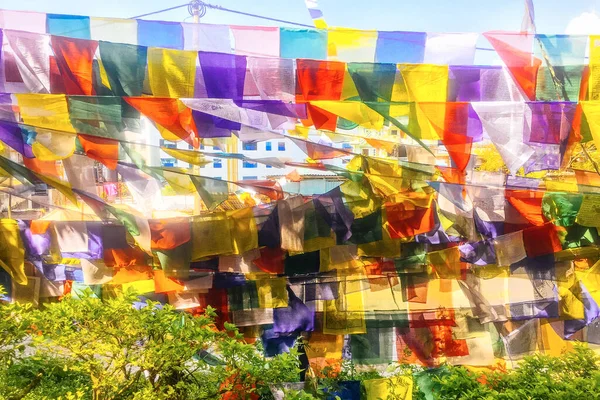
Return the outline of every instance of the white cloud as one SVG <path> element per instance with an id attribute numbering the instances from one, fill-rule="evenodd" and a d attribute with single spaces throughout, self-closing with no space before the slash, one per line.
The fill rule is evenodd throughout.
<path id="1" fill-rule="evenodd" d="M 579 35 L 600 34 L 600 17 L 596 13 L 584 12 L 571 20 L 567 26 L 565 33 L 569 35 Z"/>

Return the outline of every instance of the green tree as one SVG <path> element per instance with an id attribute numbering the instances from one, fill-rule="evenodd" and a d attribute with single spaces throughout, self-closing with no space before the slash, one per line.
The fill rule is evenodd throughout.
<path id="1" fill-rule="evenodd" d="M 51 304 L 36 314 L 37 324 L 43 335 L 36 337 L 36 349 L 43 354 L 55 354 L 66 361 L 68 368 L 88 374 L 91 384 L 91 391 L 93 400 L 127 398 L 137 391 L 143 390 L 153 392 L 156 399 L 167 395 L 172 399 L 180 398 L 181 387 L 191 380 L 197 367 L 193 361 L 194 355 L 213 346 L 222 334 L 215 329 L 212 323 L 210 308 L 204 316 L 194 317 L 187 313 L 176 312 L 171 306 L 148 301 L 141 307 L 132 307 L 138 297 L 131 293 L 103 301 L 88 294 L 79 299 L 68 297 L 60 302 Z M 211 385 L 210 380 L 197 383 L 201 386 Z"/>
<path id="2" fill-rule="evenodd" d="M 26 304 L 24 305 L 0 301 L 0 331 L 0 369 L 6 368 L 13 363 L 18 353 L 24 349 L 23 341 L 31 331 L 31 320 L 30 315 L 31 305 Z M 0 285 L 0 298 L 6 295 L 4 288 Z"/>
<path id="3" fill-rule="evenodd" d="M 270 385 L 297 380 L 300 372 L 296 350 L 271 358 L 264 357 L 260 344 L 248 344 L 233 325 L 227 324 L 227 331 L 219 331 L 213 323 L 214 310 L 209 307 L 204 315 L 197 316 L 176 310 L 171 306 L 149 301 L 140 305 L 136 294 L 130 293 L 103 300 L 86 293 L 79 299 L 68 297 L 35 313 L 35 322 L 42 335 L 36 335 L 34 344 L 39 357 L 52 355 L 63 362 L 66 370 L 84 374 L 89 380 L 89 391 L 93 400 L 116 399 L 214 399 L 218 398 L 243 399 L 270 395 Z"/>
<path id="4" fill-rule="evenodd" d="M 533 400 L 596 399 L 600 397 L 598 393 L 600 386 L 600 360 L 594 351 L 582 345 L 577 345 L 574 350 L 557 357 L 539 354 L 526 357 L 521 361 L 516 369 L 506 372 L 495 372 L 482 375 L 475 374 L 463 367 L 448 367 L 448 373 L 434 378 L 439 384 L 439 391 L 435 393 L 435 398 L 440 400 L 463 399 L 491 399 L 512 400 L 529 399 Z"/>

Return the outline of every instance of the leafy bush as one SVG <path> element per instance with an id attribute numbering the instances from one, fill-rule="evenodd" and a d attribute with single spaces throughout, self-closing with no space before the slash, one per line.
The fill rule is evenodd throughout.
<path id="1" fill-rule="evenodd" d="M 26 357 L 15 362 L 0 374 L 0 399 L 35 399 L 40 400 L 69 399 L 77 399 L 90 398 L 85 395 L 89 392 L 88 388 L 91 387 L 91 382 L 86 374 L 68 369 L 62 359 L 47 357 Z"/>
<path id="2" fill-rule="evenodd" d="M 27 335 L 32 324 L 29 313 L 31 309 L 31 305 L 23 305 L 6 303 L 0 306 L 0 370 L 9 367 L 18 353 L 24 349 L 23 342 Z M 3 288 L 0 285 L 0 299 L 6 294 Z"/>
<path id="3" fill-rule="evenodd" d="M 214 324 L 214 311 L 209 307 L 203 315 L 195 316 L 152 301 L 140 302 L 137 296 L 131 293 L 100 301 L 88 293 L 77 299 L 68 296 L 60 302 L 49 304 L 42 310 L 33 310 L 27 305 L 0 303 L 0 400 L 47 400 L 54 399 L 67 400 L 150 399 L 167 400 L 199 399 L 246 400 L 273 399 L 271 389 L 288 387 L 284 383 L 299 382 L 300 368 L 298 349 L 294 348 L 288 353 L 269 358 L 265 357 L 261 343 L 248 344 L 234 325 L 225 323 L 225 330 L 218 330 Z M 600 359 L 593 350 L 578 344 L 574 350 L 557 357 L 538 354 L 524 358 L 514 370 L 481 374 L 460 366 L 446 366 L 429 370 L 409 365 L 391 364 L 384 370 L 357 365 L 345 360 L 339 368 L 325 367 L 318 375 L 307 373 L 307 382 L 299 385 L 302 390 L 283 389 L 286 400 L 335 400 L 347 381 L 361 381 L 401 375 L 414 377 L 413 400 L 491 399 L 512 400 L 521 399 L 544 400 L 600 398 Z"/>
<path id="4" fill-rule="evenodd" d="M 294 348 L 290 353 L 267 359 L 263 355 L 261 346 L 246 343 L 236 328 L 228 323 L 226 331 L 219 331 L 213 323 L 214 311 L 209 307 L 204 315 L 196 316 L 174 310 L 171 306 L 149 301 L 140 304 L 135 294 L 126 294 L 102 301 L 88 293 L 77 299 L 68 296 L 62 301 L 50 304 L 43 310 L 33 311 L 15 304 L 1 305 L 2 329 L 8 335 L 1 336 L 4 362 L 11 367 L 0 371 L 0 398 L 12 399 L 69 398 L 81 398 L 97 400 L 112 399 L 248 399 L 271 395 L 269 385 L 298 380 L 300 371 L 297 352 Z M 26 347 L 30 355 L 19 353 L 14 349 Z"/>
<path id="5" fill-rule="evenodd" d="M 447 373 L 433 379 L 437 381 L 439 390 L 435 397 L 441 400 L 462 399 L 498 399 L 507 400 L 528 399 L 535 400 L 590 399 L 599 398 L 600 380 L 600 359 L 594 351 L 582 345 L 576 345 L 574 350 L 557 357 L 538 354 L 526 357 L 521 361 L 516 369 L 506 372 L 495 372 L 479 375 L 470 371 L 463 367 L 447 367 Z"/>

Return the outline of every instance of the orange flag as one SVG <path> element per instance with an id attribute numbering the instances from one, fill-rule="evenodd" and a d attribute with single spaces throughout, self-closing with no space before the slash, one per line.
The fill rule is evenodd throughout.
<path id="1" fill-rule="evenodd" d="M 298 182 L 302 180 L 302 176 L 300 175 L 296 169 L 295 169 L 290 172 L 290 173 L 286 175 L 286 179 L 292 182 Z"/>
<path id="2" fill-rule="evenodd" d="M 95 136 L 79 134 L 78 138 L 85 152 L 88 157 L 100 162 L 112 170 L 116 169 L 118 158 L 118 142 L 114 140 Z"/>
<path id="3" fill-rule="evenodd" d="M 197 137 L 197 130 L 192 115 L 192 110 L 184 105 L 178 99 L 170 98 L 153 98 L 131 97 L 123 97 L 129 104 L 161 127 L 167 130 L 180 139 L 184 140 L 190 144 L 197 148 L 199 144 Z"/>

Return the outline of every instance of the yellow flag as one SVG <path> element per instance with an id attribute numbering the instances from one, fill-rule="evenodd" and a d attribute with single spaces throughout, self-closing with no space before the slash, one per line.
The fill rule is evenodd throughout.
<path id="1" fill-rule="evenodd" d="M 557 332 L 557 330 L 563 328 L 559 324 L 562 322 L 556 321 L 552 322 L 547 319 L 540 319 L 541 348 L 542 346 L 544 354 L 557 357 L 563 354 L 567 351 L 573 349 L 573 341 L 563 339 Z M 553 327 L 552 324 L 555 324 L 559 326 Z"/>
<path id="2" fill-rule="evenodd" d="M 228 217 L 233 249 L 233 254 L 242 254 L 258 247 L 258 231 L 252 208 L 246 208 L 227 212 Z"/>
<path id="3" fill-rule="evenodd" d="M 362 381 L 366 392 L 366 400 L 376 400 L 392 398 L 398 400 L 412 400 L 413 384 L 413 378 L 410 376 L 395 376 L 395 377 Z"/>
<path id="4" fill-rule="evenodd" d="M 341 96 L 341 100 L 350 100 L 359 98 L 359 94 L 355 84 L 348 70 L 347 65 L 344 74 L 344 79 Z"/>
<path id="5" fill-rule="evenodd" d="M 160 97 L 183 98 L 193 98 L 195 82 L 197 52 L 158 48 L 148 48 L 148 70 L 150 86 L 154 96 Z"/>
<path id="6" fill-rule="evenodd" d="M 126 283 L 122 284 L 122 290 L 125 292 L 129 290 L 132 290 L 140 294 L 154 292 L 155 290 L 155 282 L 152 278 L 151 280 L 143 280 Z"/>
<path id="7" fill-rule="evenodd" d="M 161 147 L 161 150 L 170 155 L 170 156 L 187 163 L 198 166 L 201 166 L 209 164 L 212 162 L 207 160 L 202 153 L 193 150 L 175 149 L 165 147 Z"/>
<path id="8" fill-rule="evenodd" d="M 556 278 L 559 299 L 559 314 L 562 319 L 576 319 L 581 320 L 585 318 L 585 309 L 583 299 L 583 294 L 579 280 L 580 276 L 573 272 L 574 267 L 572 262 L 564 262 L 555 264 Z"/>
<path id="9" fill-rule="evenodd" d="M 340 359 L 342 358 L 342 353 L 344 341 L 344 335 L 330 335 L 321 333 L 316 331 L 310 335 L 309 346 L 307 346 L 306 351 L 307 355 L 311 360 L 317 358 Z"/>
<path id="10" fill-rule="evenodd" d="M 582 200 L 581 206 L 579 210 L 576 218 L 576 222 L 580 225 L 585 226 L 600 227 L 600 195 L 588 194 L 584 194 Z"/>
<path id="11" fill-rule="evenodd" d="M 5 170 L 1 168 L 0 169 L 0 176 L 3 177 L 9 178 L 13 176 L 10 174 Z M 6 182 L 4 182 L 3 181 L 2 186 L 11 186 L 10 181 Z"/>
<path id="12" fill-rule="evenodd" d="M 378 113 L 360 101 L 348 101 L 344 102 L 330 101 L 313 101 L 311 104 L 345 119 L 358 124 L 367 129 L 381 130 L 383 128 L 384 118 Z"/>
<path id="13" fill-rule="evenodd" d="M 592 267 L 587 270 L 581 272 L 577 272 L 576 275 L 580 280 L 596 303 L 600 303 L 600 261 L 597 261 Z"/>
<path id="14" fill-rule="evenodd" d="M 196 193 L 196 189 L 191 180 L 189 175 L 182 173 L 174 172 L 166 170 L 162 170 L 162 174 L 165 179 L 173 189 L 178 195 L 187 195 L 191 194 Z M 173 169 L 177 170 L 181 170 L 181 172 L 185 172 L 181 168 Z"/>
<path id="15" fill-rule="evenodd" d="M 224 212 L 216 212 L 205 215 L 194 216 L 191 220 L 193 245 L 192 248 L 192 262 L 210 256 L 220 254 L 229 254 L 233 252 L 230 228 L 227 214 Z"/>
<path id="16" fill-rule="evenodd" d="M 590 73 L 588 89 L 589 87 L 589 100 L 600 100 L 600 35 L 591 35 L 589 38 L 590 47 L 589 56 L 589 67 Z"/>
<path id="17" fill-rule="evenodd" d="M 258 298 L 260 308 L 280 308 L 288 306 L 287 279 L 285 278 L 275 278 L 271 279 L 261 279 L 256 281 L 256 283 Z"/>
<path id="18" fill-rule="evenodd" d="M 363 294 L 360 290 L 350 293 L 347 292 L 348 284 L 352 287 L 351 278 L 349 283 L 344 279 L 339 282 L 337 299 L 324 301 L 324 314 L 323 333 L 335 335 L 344 334 L 355 334 L 366 333 L 366 322 L 364 318 L 364 305 Z"/>
<path id="19" fill-rule="evenodd" d="M 74 153 L 76 146 L 76 134 L 36 129 L 36 140 L 32 145 L 32 151 L 36 158 L 42 161 L 51 161 L 62 160 L 69 157 Z"/>
<path id="20" fill-rule="evenodd" d="M 398 66 L 405 84 L 408 96 L 408 101 L 415 102 L 446 102 L 448 82 L 448 72 L 449 70 L 447 65 L 415 64 L 399 64 Z"/>
<path id="21" fill-rule="evenodd" d="M 318 237 L 311 239 L 305 240 L 303 248 L 304 248 L 304 252 L 311 252 L 323 249 L 326 249 L 330 247 L 335 246 L 336 242 L 336 238 L 334 233 L 332 231 L 332 235 L 328 237 Z"/>
<path id="22" fill-rule="evenodd" d="M 421 64 L 407 65 L 401 63 L 398 67 L 405 85 L 407 98 L 408 102 L 446 102 L 448 83 L 448 66 Z M 424 140 L 440 140 L 439 136 L 431 124 L 431 116 L 428 117 L 417 104 L 410 104 L 409 127 L 411 133 Z"/>
<path id="23" fill-rule="evenodd" d="M 74 133 L 76 132 L 71 123 L 66 95 L 56 94 L 16 94 L 19 111 L 24 123 L 32 126 Z"/>
<path id="24" fill-rule="evenodd" d="M 403 169 L 396 163 L 370 158 L 366 158 L 365 161 L 366 166 L 365 175 L 371 184 L 374 190 L 379 193 L 383 198 L 397 193 L 403 189 L 409 188 L 411 183 L 410 181 L 404 182 Z"/>
<path id="25" fill-rule="evenodd" d="M 348 180 L 341 185 L 339 187 L 345 198 L 347 205 L 356 218 L 361 218 L 372 213 L 380 207 L 380 199 L 366 186 L 362 183 Z"/>
<path id="26" fill-rule="evenodd" d="M 579 191 L 579 187 L 577 181 L 575 177 L 567 177 L 556 179 L 550 178 L 548 177 L 544 179 L 545 186 L 547 191 L 558 192 L 575 192 L 575 193 Z"/>
<path id="27" fill-rule="evenodd" d="M 374 58 L 374 53 L 378 36 L 378 31 L 366 31 L 344 28 L 330 28 L 328 32 L 328 55 L 332 58 L 347 61 L 362 61 Z"/>
<path id="28" fill-rule="evenodd" d="M 303 125 L 296 125 L 294 130 L 287 130 L 288 134 L 306 139 L 308 139 L 310 128 L 302 126 Z"/>
<path id="29" fill-rule="evenodd" d="M 24 261 L 25 250 L 22 242 L 18 225 L 16 220 L 8 219 L 0 219 L 0 267 L 6 270 L 9 274 L 14 282 L 20 285 L 26 285 L 28 280 L 25 274 Z"/>
<path id="30" fill-rule="evenodd" d="M 597 148 L 600 146 L 600 106 L 599 102 L 595 101 L 584 101 L 580 102 L 583 111 L 586 117 L 590 130 L 592 137 Z M 596 97 L 600 98 L 600 86 L 598 86 L 594 93 Z M 592 90 L 592 81 L 590 77 L 590 90 Z M 600 74 L 600 70 L 597 70 L 597 74 Z M 600 68 L 600 63 L 599 65 L 595 68 Z"/>
<path id="31" fill-rule="evenodd" d="M 430 276 L 436 279 L 461 279 L 462 273 L 462 263 L 460 260 L 461 255 L 458 247 L 453 247 L 442 250 L 427 253 L 427 260 L 431 268 L 432 268 Z"/>

